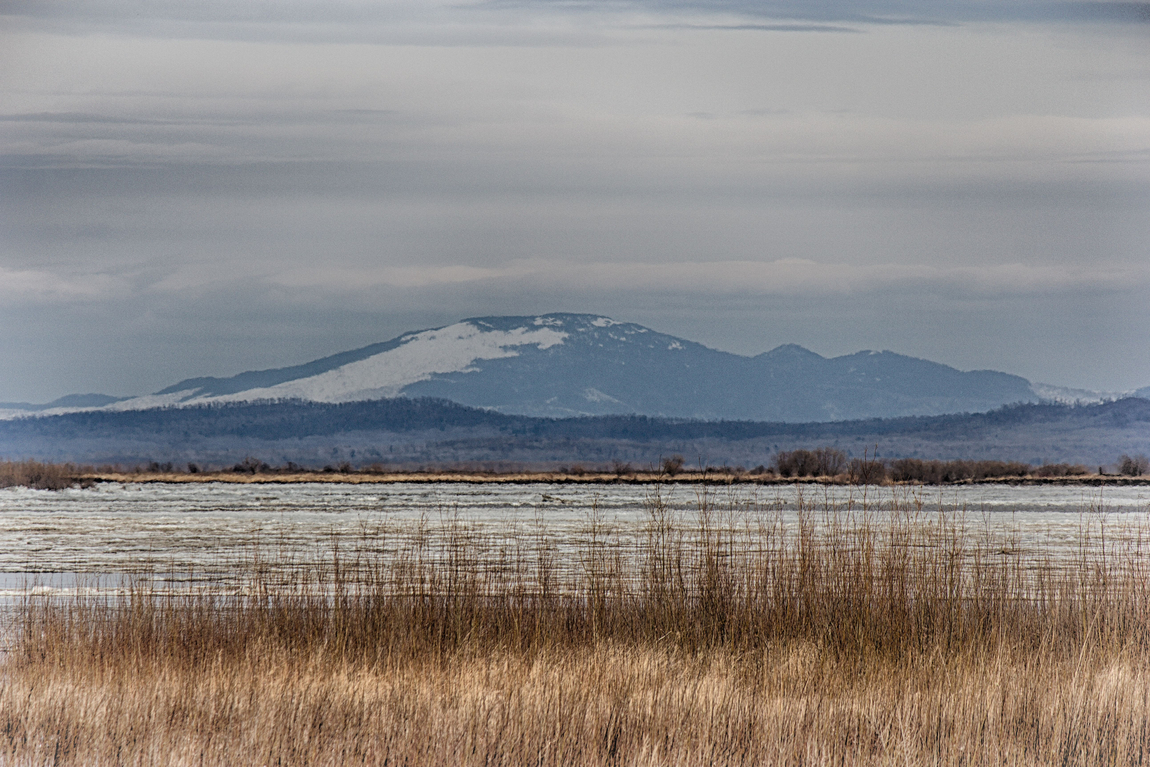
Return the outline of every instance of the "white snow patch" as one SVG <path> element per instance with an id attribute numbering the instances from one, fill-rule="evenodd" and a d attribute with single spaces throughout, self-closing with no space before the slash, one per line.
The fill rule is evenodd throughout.
<path id="1" fill-rule="evenodd" d="M 97 407 L 58 407 L 35 411 L 21 410 L 0 410 L 0 420 L 9 420 L 20 417 L 45 417 L 85 412 L 142 410 L 170 406 L 178 406 L 186 403 L 193 404 L 205 400 L 199 399 L 193 401 L 188 399 L 200 389 L 189 389 L 169 394 L 159 395 L 145 395 L 124 400 Z"/>
<path id="2" fill-rule="evenodd" d="M 1099 391 L 1056 386 L 1042 383 L 1032 383 L 1030 387 L 1032 392 L 1041 399 L 1064 404 L 1096 404 L 1121 398 L 1127 392 L 1103 392 Z"/>
<path id="3" fill-rule="evenodd" d="M 534 325 L 538 326 L 561 327 L 563 324 L 562 320 L 552 317 L 536 317 L 534 320 Z"/>
<path id="4" fill-rule="evenodd" d="M 594 388 L 588 388 L 583 391 L 583 395 L 586 400 L 590 402 L 607 402 L 619 404 L 623 404 L 621 401 Z"/>
<path id="5" fill-rule="evenodd" d="M 668 345 L 668 350 L 680 350 L 684 348 L 682 344 L 677 341 L 675 341 Z"/>
<path id="6" fill-rule="evenodd" d="M 193 396 L 201 389 L 196 388 L 184 390 L 166 394 L 161 394 L 144 395 L 113 403 L 103 407 L 94 409 L 109 411 L 119 411 L 138 410 L 174 406 L 185 404 L 196 404 L 207 400 Z"/>
<path id="7" fill-rule="evenodd" d="M 602 328 L 603 327 L 608 327 L 622 323 L 620 323 L 606 317 L 597 317 L 591 321 L 591 325 Z"/>
<path id="8" fill-rule="evenodd" d="M 519 328 L 509 331 L 484 330 L 469 323 L 458 323 L 444 328 L 413 334 L 398 347 L 317 375 L 285 382 L 274 386 L 248 390 L 230 395 L 192 400 L 187 405 L 200 401 L 245 401 L 255 399 L 297 398 L 325 402 L 345 402 L 398 396 L 404 387 L 442 373 L 471 372 L 476 361 L 518 356 L 517 347 L 533 345 L 543 350 L 561 344 L 567 337 L 566 333 L 549 328 L 531 329 Z"/>

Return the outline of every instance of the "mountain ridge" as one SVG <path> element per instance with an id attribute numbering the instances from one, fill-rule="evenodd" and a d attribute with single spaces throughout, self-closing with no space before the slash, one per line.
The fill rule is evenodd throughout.
<path id="1" fill-rule="evenodd" d="M 426 397 L 340 403 L 289 402 L 221 403 L 131 411 L 92 410 L 55 416 L 23 418 L 0 422 L 0 455 L 60 462 L 138 464 L 153 461 L 228 466 L 251 455 L 278 465 L 291 461 L 316 468 L 345 461 L 357 465 L 448 467 L 476 462 L 546 466 L 577 462 L 602 468 L 617 462 L 657 466 L 663 457 L 680 454 L 695 462 L 750 466 L 767 463 L 780 451 L 831 446 L 853 457 L 1022 460 L 1036 465 L 1065 462 L 1096 466 L 1113 463 L 1121 454 L 1150 454 L 1150 400 L 1133 398 L 1092 405 L 1030 404 L 1003 407 L 986 413 L 807 423 L 781 423 L 663 419 L 632 415 L 553 419 L 508 415 Z"/>
<path id="2" fill-rule="evenodd" d="M 191 377 L 151 394 L 68 408 L 63 399 L 37 408 L 37 413 L 52 414 L 85 409 L 125 410 L 263 400 L 299 400 L 334 403 L 405 397 L 433 397 L 508 414 L 548 417 L 629 414 L 691 419 L 817 422 L 988 411 L 1009 404 L 1057 399 L 1075 401 L 1090 393 L 1032 384 L 1022 377 L 996 371 L 961 371 L 949 366 L 888 351 L 862 351 L 829 359 L 796 344 L 784 344 L 751 357 L 725 352 L 638 325 L 591 314 L 556 313 L 539 315 L 475 317 L 437 328 L 407 332 L 392 339 L 292 366 L 242 372 L 232 377 Z"/>

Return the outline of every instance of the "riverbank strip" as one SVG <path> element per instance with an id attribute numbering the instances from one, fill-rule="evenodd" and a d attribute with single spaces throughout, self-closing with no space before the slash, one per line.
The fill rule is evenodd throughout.
<path id="1" fill-rule="evenodd" d="M 696 485 L 848 485 L 853 483 L 846 477 L 782 477 L 771 474 L 696 472 L 667 473 L 641 472 L 619 475 L 612 473 L 502 472 L 459 472 L 443 471 L 379 473 L 373 472 L 343 472 L 245 473 L 224 471 L 191 473 L 175 472 L 96 472 L 79 474 L 76 478 L 82 482 L 139 484 L 160 483 L 294 484 L 309 483 L 344 484 L 392 484 L 396 483 L 437 484 L 560 484 L 587 485 L 618 484 L 634 485 L 673 484 Z M 948 485 L 1075 486 L 1131 486 L 1150 485 L 1150 476 L 1136 477 L 1094 474 L 1064 477 L 1024 477 L 969 479 L 940 483 Z M 886 486 L 919 486 L 924 483 L 885 481 Z"/>

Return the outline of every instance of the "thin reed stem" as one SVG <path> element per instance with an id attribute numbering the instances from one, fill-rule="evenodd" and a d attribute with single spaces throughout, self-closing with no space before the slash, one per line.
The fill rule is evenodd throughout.
<path id="1" fill-rule="evenodd" d="M 172 588 L 141 576 L 117 596 L 22 597 L 13 614 L 14 647 L 0 671 L 0 762 L 71 764 L 167 763 L 674 764 L 998 764 L 1139 763 L 1150 754 L 1150 599 L 1146 529 L 1086 515 L 1072 557 L 972 523 L 963 513 L 926 512 L 920 496 L 894 495 L 883 505 L 871 495 L 839 505 L 802 498 L 796 523 L 784 523 L 776 505 L 721 498 L 703 488 L 694 519 L 678 519 L 655 487 L 647 502 L 648 520 L 638 536 L 617 529 L 595 508 L 583 540 L 573 546 L 549 538 L 544 520 L 502 542 L 475 538 L 458 518 L 387 541 L 395 531 L 365 529 L 357 541 L 336 541 L 324 567 L 272 564 L 259 548 L 239 570 L 240 589 Z"/>

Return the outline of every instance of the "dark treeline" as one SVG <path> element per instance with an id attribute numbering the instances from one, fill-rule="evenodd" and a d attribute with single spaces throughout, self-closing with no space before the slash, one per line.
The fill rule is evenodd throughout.
<path id="1" fill-rule="evenodd" d="M 1035 466 L 1024 462 L 989 460 L 934 460 L 906 459 L 882 460 L 868 456 L 853 459 L 835 448 L 822 447 L 812 450 L 779 451 L 769 466 L 760 465 L 748 471 L 745 467 L 711 466 L 695 471 L 695 478 L 719 475 L 739 477 L 756 482 L 813 478 L 860 485 L 896 483 L 946 484 L 982 480 L 1006 480 L 1032 477 L 1049 478 L 1086 476 L 1091 473 L 1084 465 L 1060 463 Z M 99 467 L 29 461 L 0 462 L 0 488 L 18 486 L 55 490 L 76 486 L 91 487 L 100 474 L 116 474 L 121 472 L 153 474 L 197 474 L 206 471 L 217 477 L 221 468 L 204 467 L 194 462 L 183 464 L 153 461 L 127 468 L 109 465 Z M 221 471 L 242 474 L 307 474 L 316 472 L 350 474 L 384 474 L 409 471 L 376 463 L 358 467 L 347 461 L 324 465 L 322 469 L 300 465 L 290 461 L 277 466 L 250 456 Z M 675 477 L 686 471 L 684 457 L 675 455 L 664 459 L 660 465 L 637 469 L 628 463 L 615 460 L 611 466 L 571 466 L 544 473 L 551 475 L 613 474 L 618 479 L 645 474 L 644 480 Z M 1143 455 L 1122 455 L 1116 464 L 1119 476 L 1140 477 L 1150 473 L 1150 459 Z M 500 474 L 500 469 L 491 467 L 441 466 L 416 470 L 440 475 L 455 472 Z M 531 471 L 520 467 L 513 471 Z"/>
<path id="2" fill-rule="evenodd" d="M 738 421 L 697 421 L 626 415 L 556 419 L 511 415 L 460 405 L 446 400 L 422 398 L 399 398 L 338 404 L 291 401 L 219 404 L 132 411 L 91 411 L 47 417 L 30 417 L 0 422 L 0 437 L 10 442 L 26 436 L 66 439 L 108 436 L 127 437 L 133 433 L 178 435 L 186 437 L 239 436 L 261 439 L 282 439 L 365 431 L 411 432 L 456 429 L 485 429 L 506 434 L 547 438 L 656 440 L 661 439 L 708 439 L 740 440 L 776 437 L 795 437 L 824 440 L 862 435 L 908 434 L 925 433 L 938 436 L 976 432 L 982 429 L 1048 422 L 1081 421 L 1081 426 L 1121 426 L 1150 421 L 1150 400 L 1130 398 L 1093 406 L 1026 404 L 1009 406 L 985 413 L 808 423 L 785 423 Z"/>
<path id="3" fill-rule="evenodd" d="M 829 447 L 823 447 L 812 450 L 781 451 L 776 455 L 771 470 L 782 478 L 803 477 L 844 477 L 850 482 L 876 483 L 888 480 L 894 482 L 919 482 L 929 484 L 943 484 L 973 480 L 1018 478 L 1030 476 L 1045 477 L 1059 477 L 1082 476 L 1091 472 L 1083 465 L 1062 463 L 1037 466 L 1017 461 L 983 460 L 926 460 L 911 458 L 903 458 L 886 461 L 866 456 L 851 458 L 839 450 Z M 1124 455 L 1118 461 L 1119 473 L 1128 476 L 1139 476 L 1146 473 L 1146 457 L 1132 457 Z"/>
<path id="4" fill-rule="evenodd" d="M 1047 464 L 1037 467 L 1022 462 L 983 460 L 927 461 L 916 459 L 899 459 L 890 462 L 888 466 L 889 479 L 896 482 L 910 481 L 931 484 L 942 484 L 967 480 L 1000 479 L 1029 476 L 1050 477 L 1082 476 L 1091 473 L 1087 467 L 1077 464 Z"/>
<path id="5" fill-rule="evenodd" d="M 671 454 L 685 456 L 684 466 L 725 465 L 775 469 L 780 477 L 837 476 L 881 480 L 889 471 L 910 481 L 947 481 L 1011 475 L 1010 467 L 979 465 L 981 460 L 1025 461 L 1032 466 L 1086 464 L 1092 471 L 1105 463 L 1108 472 L 1138 475 L 1147 473 L 1136 459 L 1112 464 L 1117 453 L 1150 453 L 1150 400 L 1133 398 L 1092 406 L 1018 405 L 976 414 L 817 423 L 707 422 L 624 415 L 558 419 L 508 415 L 436 399 L 397 399 L 335 404 L 289 401 L 223 404 L 124 412 L 98 411 L 0 421 L 0 458 L 129 466 L 168 461 L 181 471 L 192 461 L 205 470 L 229 468 L 249 455 L 278 468 L 292 461 L 305 468 L 386 466 L 388 470 L 498 465 L 500 470 L 548 470 L 575 465 L 610 469 L 617 463 L 657 470 Z M 925 463 L 895 465 L 891 459 L 924 459 Z M 1071 470 L 1045 469 L 1052 477 Z M 946 459 L 946 467 L 930 459 Z"/>
<path id="6" fill-rule="evenodd" d="M 23 434 L 67 438 L 113 435 L 119 436 L 137 432 L 150 434 L 173 433 L 199 437 L 222 436 L 240 436 L 269 439 L 335 434 L 360 430 L 417 431 L 483 427 L 508 428 L 523 419 L 461 405 L 444 400 L 396 398 L 383 400 L 335 404 L 298 401 L 273 401 L 158 408 L 145 410 L 80 412 L 48 417 L 28 417 L 0 423 L 0 433 L 11 435 Z"/>
<path id="7" fill-rule="evenodd" d="M 886 482 L 919 482 L 929 484 L 943 484 L 975 480 L 1038 477 L 1046 478 L 1084 476 L 1091 472 L 1081 464 L 1046 464 L 1035 466 L 1025 462 L 988 460 L 950 460 L 897 459 L 886 461 L 867 456 L 852 458 L 834 448 L 822 447 L 812 450 L 779 451 L 769 466 L 761 465 L 749 470 L 743 467 L 708 466 L 705 473 L 729 474 L 784 478 L 838 478 L 850 483 L 875 484 Z M 617 461 L 610 466 L 571 466 L 558 469 L 558 473 L 580 475 L 595 472 L 611 474 L 622 477 L 643 472 L 675 477 L 687 470 L 683 456 L 675 455 L 664 459 L 659 466 L 638 469 L 629 464 Z M 290 461 L 277 467 L 253 457 L 248 457 L 226 470 L 241 474 L 292 473 L 309 470 Z M 1121 476 L 1139 476 L 1147 474 L 1149 461 L 1145 456 L 1133 457 L 1122 455 L 1116 465 Z M 346 461 L 323 466 L 322 472 L 357 473 L 379 473 L 387 471 L 387 467 L 379 464 L 357 467 Z M 142 470 L 165 473 L 180 470 L 171 463 L 152 462 Z M 192 462 L 186 470 L 197 474 L 202 469 Z"/>

